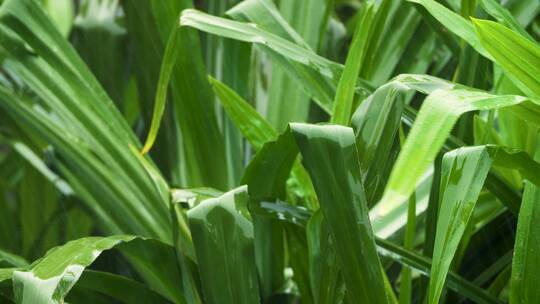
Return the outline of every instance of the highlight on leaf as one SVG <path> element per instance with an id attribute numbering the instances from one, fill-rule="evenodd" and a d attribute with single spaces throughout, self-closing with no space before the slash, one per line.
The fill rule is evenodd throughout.
<path id="1" fill-rule="evenodd" d="M 318 0 L 286 1 L 273 0 L 3 0 L 0 5 L 0 303 L 245 303 L 324 304 L 357 303 L 403 304 L 474 303 L 537 303 L 540 235 L 537 230 L 540 177 L 540 4 L 538 0 L 479 1 L 393 0 L 338 1 Z"/>

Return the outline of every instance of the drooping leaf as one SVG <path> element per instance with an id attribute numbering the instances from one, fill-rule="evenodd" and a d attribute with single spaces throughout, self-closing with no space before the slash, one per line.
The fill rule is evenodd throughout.
<path id="1" fill-rule="evenodd" d="M 532 78 L 527 75 L 527 71 L 519 68 L 519 61 L 511 63 L 512 60 L 519 59 L 520 57 L 513 58 L 508 58 L 508 51 L 501 51 L 504 46 L 517 44 L 520 49 L 521 56 L 525 55 L 529 56 L 527 61 L 539 56 L 534 52 L 539 48 L 534 43 L 505 27 L 486 20 L 479 20 L 473 19 L 474 25 L 441 4 L 433 0 L 408 0 L 408 1 L 420 4 L 428 10 L 431 14 L 449 30 L 465 41 L 479 53 L 483 56 L 500 65 L 511 80 L 516 85 L 531 98 L 539 98 L 537 86 Z M 509 40 L 502 44 L 503 41 L 497 42 L 488 37 L 489 27 L 489 23 L 493 27 L 500 29 L 500 31 L 492 30 L 494 33 Z M 483 29 L 478 28 L 483 26 Z"/>
<path id="2" fill-rule="evenodd" d="M 137 242 L 144 242 L 144 240 L 138 239 L 132 236 L 113 236 L 109 237 L 89 237 L 76 240 L 51 250 L 41 259 L 32 264 L 29 270 L 18 270 L 13 273 L 13 286 L 15 299 L 17 303 L 35 303 L 39 302 L 50 303 L 62 303 L 68 293 L 79 279 L 85 268 L 94 262 L 102 252 L 111 249 L 124 243 Z M 170 290 L 166 297 L 178 303 L 184 303 L 183 298 L 179 290 L 174 291 Z M 128 253 L 128 256 L 144 256 L 144 252 Z"/>
<path id="3" fill-rule="evenodd" d="M 498 96 L 475 90 L 457 88 L 448 90 L 435 90 L 426 98 L 394 166 L 381 201 L 382 207 L 381 214 L 391 210 L 393 205 L 400 201 L 405 200 L 411 194 L 420 178 L 431 164 L 451 131 L 458 118 L 464 113 L 477 110 L 484 110 L 506 108 L 530 116 L 522 118 L 533 123 L 538 120 L 532 116 L 537 116 L 538 104 L 531 102 L 525 97 L 509 95 L 505 96 Z"/>
<path id="4" fill-rule="evenodd" d="M 490 58 L 489 54 L 484 49 L 475 34 L 472 24 L 464 18 L 446 7 L 442 4 L 433 0 L 407 0 L 407 1 L 420 4 L 438 21 L 444 25 L 448 30 L 452 32 L 460 38 L 464 40 L 483 56 Z"/>
<path id="5" fill-rule="evenodd" d="M 257 26 L 249 25 L 245 23 L 210 16 L 195 10 L 184 10 L 180 18 L 180 22 L 182 26 L 193 27 L 205 32 L 216 35 L 241 41 L 253 43 L 260 46 L 271 55 L 279 55 L 274 58 L 284 65 L 299 77 L 307 77 L 306 85 L 310 85 L 310 92 L 321 107 L 326 110 L 330 111 L 332 101 L 333 90 L 331 84 L 337 82 L 338 76 L 341 72 L 342 66 L 325 58 L 319 56 L 312 51 L 264 30 Z M 299 64 L 304 68 L 299 69 L 297 65 L 291 66 L 291 62 Z"/>
<path id="6" fill-rule="evenodd" d="M 532 179 L 536 184 L 540 184 L 540 179 L 535 172 L 540 168 L 540 164 L 535 162 L 526 154 L 506 150 L 500 147 L 491 146 L 464 147 L 447 153 L 443 159 L 440 190 L 441 194 L 439 215 L 435 240 L 429 295 L 429 303 L 438 303 L 441 296 L 445 278 L 460 242 L 473 212 L 481 190 L 490 168 L 493 165 L 502 165 L 523 170 L 524 175 Z"/>
<path id="7" fill-rule="evenodd" d="M 1 107 L 22 127 L 25 133 L 50 143 L 59 157 L 56 164 L 72 188 L 99 218 L 104 230 L 114 234 L 125 232 L 154 237 L 163 240 L 169 240 L 166 200 L 155 187 L 149 175 L 129 146 L 140 146 L 135 135 L 95 78 L 77 55 L 74 49 L 52 24 L 36 1 L 5 1 L 0 10 L 0 36 L 10 57 L 6 65 L 10 73 L 18 73 L 22 81 L 37 95 L 38 103 L 16 94 L 13 90 L 2 87 Z M 23 51 L 25 44 L 33 51 Z"/>

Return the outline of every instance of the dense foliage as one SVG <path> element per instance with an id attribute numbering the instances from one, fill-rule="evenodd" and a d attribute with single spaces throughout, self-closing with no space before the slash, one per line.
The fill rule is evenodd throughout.
<path id="1" fill-rule="evenodd" d="M 337 303 L 540 303 L 540 43 L 540 0 L 155 0 L 3 0 L 0 9 L 0 302 L 31 303 Z"/>

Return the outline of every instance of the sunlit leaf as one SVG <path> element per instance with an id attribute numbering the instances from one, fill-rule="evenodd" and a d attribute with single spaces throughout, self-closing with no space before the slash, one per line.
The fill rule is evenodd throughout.
<path id="1" fill-rule="evenodd" d="M 536 98 L 540 98 L 540 82 L 537 77 L 540 73 L 540 46 L 536 43 L 514 32 L 506 27 L 491 21 L 481 20 L 473 20 L 476 32 L 484 48 L 492 55 L 495 62 L 511 75 L 519 80 L 519 88 L 521 89 L 531 97 Z"/>

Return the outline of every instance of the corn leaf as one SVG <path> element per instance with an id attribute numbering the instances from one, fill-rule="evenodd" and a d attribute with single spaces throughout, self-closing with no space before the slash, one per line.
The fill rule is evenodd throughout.
<path id="1" fill-rule="evenodd" d="M 479 194 L 492 162 L 485 147 L 475 147 L 473 148 L 463 148 L 446 153 L 443 159 L 440 191 L 442 195 L 436 233 L 429 291 L 429 303 L 438 303 L 444 285 L 444 281 L 451 262 L 475 206 Z"/>
<path id="2" fill-rule="evenodd" d="M 307 224 L 306 231 L 308 239 L 310 266 L 311 288 L 314 294 L 314 302 L 322 304 L 325 303 L 338 303 L 343 300 L 345 292 L 345 287 L 339 266 L 335 249 L 334 248 L 326 222 L 321 212 L 317 211 L 312 215 Z"/>
<path id="3" fill-rule="evenodd" d="M 82 290 L 100 293 L 108 296 L 119 301 L 134 302 L 162 303 L 168 301 L 168 299 L 139 282 L 133 280 L 129 278 L 111 273 L 86 269 L 80 277 L 73 289 L 76 290 Z M 68 293 L 67 301 L 70 301 L 70 297 Z"/>
<path id="4" fill-rule="evenodd" d="M 439 22 L 450 31 L 473 47 L 476 51 L 487 58 L 491 58 L 480 42 L 474 31 L 473 25 L 463 17 L 449 9 L 437 1 L 431 0 L 407 0 L 407 1 L 421 5 Z"/>
<path id="5" fill-rule="evenodd" d="M 385 257 L 395 261 L 403 266 L 411 268 L 419 272 L 423 275 L 429 276 L 432 265 L 431 259 L 412 251 L 406 249 L 387 240 L 379 238 L 375 238 L 378 253 L 381 257 Z M 504 303 L 498 299 L 473 283 L 453 272 L 449 270 L 446 286 L 451 289 L 460 293 L 466 297 L 478 303 Z M 257 214 L 266 216 L 281 221 L 285 221 L 297 225 L 305 226 L 309 224 L 310 215 L 314 216 L 314 222 L 319 215 L 313 214 L 306 210 L 303 210 L 298 207 L 293 207 L 285 211 L 280 208 L 276 208 L 271 204 L 267 204 L 258 209 Z M 289 215 L 294 214 L 294 216 Z"/>
<path id="6" fill-rule="evenodd" d="M 374 303 L 387 303 L 387 299 L 380 262 L 376 252 L 375 245 L 368 214 L 366 200 L 361 178 L 357 152 L 352 129 L 338 126 L 319 126 L 300 124 L 292 124 L 291 129 L 303 158 L 303 162 L 311 177 L 320 202 L 323 215 L 327 219 L 332 237 L 335 241 L 338 258 L 348 293 L 352 299 Z"/>
<path id="7" fill-rule="evenodd" d="M 534 42 L 534 39 L 528 33 L 519 23 L 514 17 L 510 11 L 501 5 L 501 4 L 494 0 L 481 0 L 480 3 L 483 9 L 489 14 L 493 17 L 499 22 L 516 32 Z"/>
<path id="8" fill-rule="evenodd" d="M 514 251 L 514 256 L 512 262 L 512 268 L 510 286 L 510 303 L 532 303 L 540 296 L 537 288 L 538 276 L 538 270 L 540 263 L 538 256 L 535 252 L 539 245 L 540 241 L 540 237 L 534 230 L 535 222 L 540 215 L 540 210 L 538 203 L 540 200 L 540 186 L 536 183 L 526 182 L 520 211 L 518 221 Z M 540 161 L 540 155 L 537 149 L 535 160 Z"/>
<path id="9" fill-rule="evenodd" d="M 188 212 L 188 217 L 200 273 L 205 303 L 259 303 L 258 285 L 253 242 L 253 225 L 247 209 L 248 196 L 246 186 L 228 192 L 217 198 L 205 200 Z"/>
<path id="10" fill-rule="evenodd" d="M 540 164 L 535 162 L 526 154 L 494 146 L 479 146 L 462 148 L 446 153 L 443 159 L 440 190 L 441 194 L 440 206 L 434 250 L 429 293 L 429 303 L 438 303 L 449 267 L 474 210 L 479 195 L 491 165 L 502 165 L 520 169 L 524 171 L 524 175 L 532 179 L 536 184 L 540 184 L 540 178 L 536 172 L 540 168 Z"/>
<path id="11" fill-rule="evenodd" d="M 29 264 L 25 259 L 21 257 L 2 250 L 0 250 L 0 266 L 3 267 L 18 267 L 20 268 L 28 266 Z"/>
<path id="12" fill-rule="evenodd" d="M 481 20 L 473 20 L 474 26 L 477 34 L 483 46 L 491 55 L 496 63 L 500 65 L 506 71 L 513 76 L 518 79 L 523 86 L 518 86 L 529 96 L 535 98 L 540 98 L 540 82 L 537 77 L 540 73 L 540 46 L 533 41 L 531 41 L 506 27 L 491 21 Z"/>
<path id="13" fill-rule="evenodd" d="M 71 289 L 79 279 L 85 268 L 94 262 L 102 252 L 129 242 L 144 242 L 143 240 L 130 236 L 112 236 L 110 237 L 90 237 L 76 240 L 50 250 L 44 257 L 33 264 L 29 270 L 18 270 L 13 272 L 13 284 L 15 300 L 18 303 L 34 303 L 38 302 L 51 303 L 61 303 Z M 165 295 L 171 300 L 178 303 L 183 303 L 183 298 L 179 290 L 174 291 L 174 289 Z M 127 254 L 144 258 L 144 251 Z M 146 251 L 152 251 L 148 247 Z M 152 244 L 145 244 L 147 247 Z"/>
<path id="14" fill-rule="evenodd" d="M 348 126 L 353 109 L 355 89 L 357 79 L 362 67 L 363 61 L 367 51 L 370 33 L 374 17 L 375 4 L 369 0 L 363 7 L 357 23 L 355 32 L 351 46 L 347 58 L 344 69 L 337 87 L 333 107 L 331 122 L 337 124 Z"/>
<path id="15" fill-rule="evenodd" d="M 221 136 L 215 109 L 212 91 L 206 79 L 206 72 L 200 51 L 199 38 L 194 30 L 177 23 L 177 11 L 183 9 L 189 10 L 192 5 L 188 0 L 177 2 L 163 1 L 152 3 L 152 8 L 160 35 L 168 38 L 161 69 L 154 106 L 154 113 L 146 145 L 142 152 L 147 152 L 155 140 L 165 108 L 167 87 L 171 79 L 176 85 L 171 87 L 184 147 L 183 154 L 186 159 L 185 165 L 188 173 L 185 183 L 187 187 L 196 187 L 204 185 L 224 190 L 228 185 L 228 169 L 226 163 L 225 141 Z M 206 155 L 209 151 L 213 151 L 212 156 Z"/>
<path id="16" fill-rule="evenodd" d="M 219 99 L 229 117 L 234 123 L 243 135 L 257 151 L 267 142 L 274 139 L 277 137 L 277 133 L 270 123 L 265 120 L 251 105 L 225 84 L 210 76 L 209 80 L 216 95 Z"/>
<path id="17" fill-rule="evenodd" d="M 470 111 L 508 108 L 521 112 L 522 110 L 531 116 L 524 119 L 533 123 L 538 120 L 532 116 L 537 116 L 538 105 L 524 97 L 511 95 L 503 96 L 494 95 L 474 90 L 457 88 L 448 90 L 436 90 L 427 97 L 409 134 L 392 171 L 381 202 L 383 206 L 380 211 L 383 215 L 399 202 L 407 199 L 414 189 L 417 183 L 434 159 L 450 133 L 458 118 L 463 114 Z M 526 108 L 532 108 L 534 111 L 525 111 Z M 425 129 L 426 124 L 430 126 L 429 131 Z"/>
<path id="18" fill-rule="evenodd" d="M 195 10 L 184 10 L 180 18 L 180 22 L 182 26 L 186 26 L 193 27 L 208 33 L 236 40 L 253 43 L 261 46 L 261 48 L 281 64 L 285 66 L 284 69 L 295 75 L 295 79 L 307 78 L 304 80 L 309 91 L 321 107 L 329 112 L 332 109 L 333 83 L 337 83 L 340 74 L 343 67 L 341 65 L 319 56 L 312 51 L 287 40 L 275 34 L 266 31 L 260 27 L 252 24 L 228 20 L 211 16 Z M 291 62 L 297 63 L 291 66 Z"/>
<path id="19" fill-rule="evenodd" d="M 10 70 L 20 72 L 22 80 L 40 97 L 44 107 L 54 109 L 53 113 L 43 111 L 28 100 L 3 87 L 0 103 L 9 115 L 16 117 L 17 123 L 25 125 L 24 130 L 51 143 L 64 158 L 58 165 L 73 189 L 101 219 L 106 230 L 114 234 L 128 232 L 164 240 L 169 240 L 166 204 L 167 198 L 162 195 L 141 163 L 139 157 L 132 152 L 130 146 L 139 146 L 138 140 L 112 102 L 67 41 L 59 34 L 36 1 L 6 1 L 0 9 L 1 21 L 0 39 L 9 44 L 9 52 L 13 59 L 8 65 Z M 37 54 L 22 50 L 24 43 L 28 44 Z M 122 205 L 122 213 L 117 209 Z"/>

